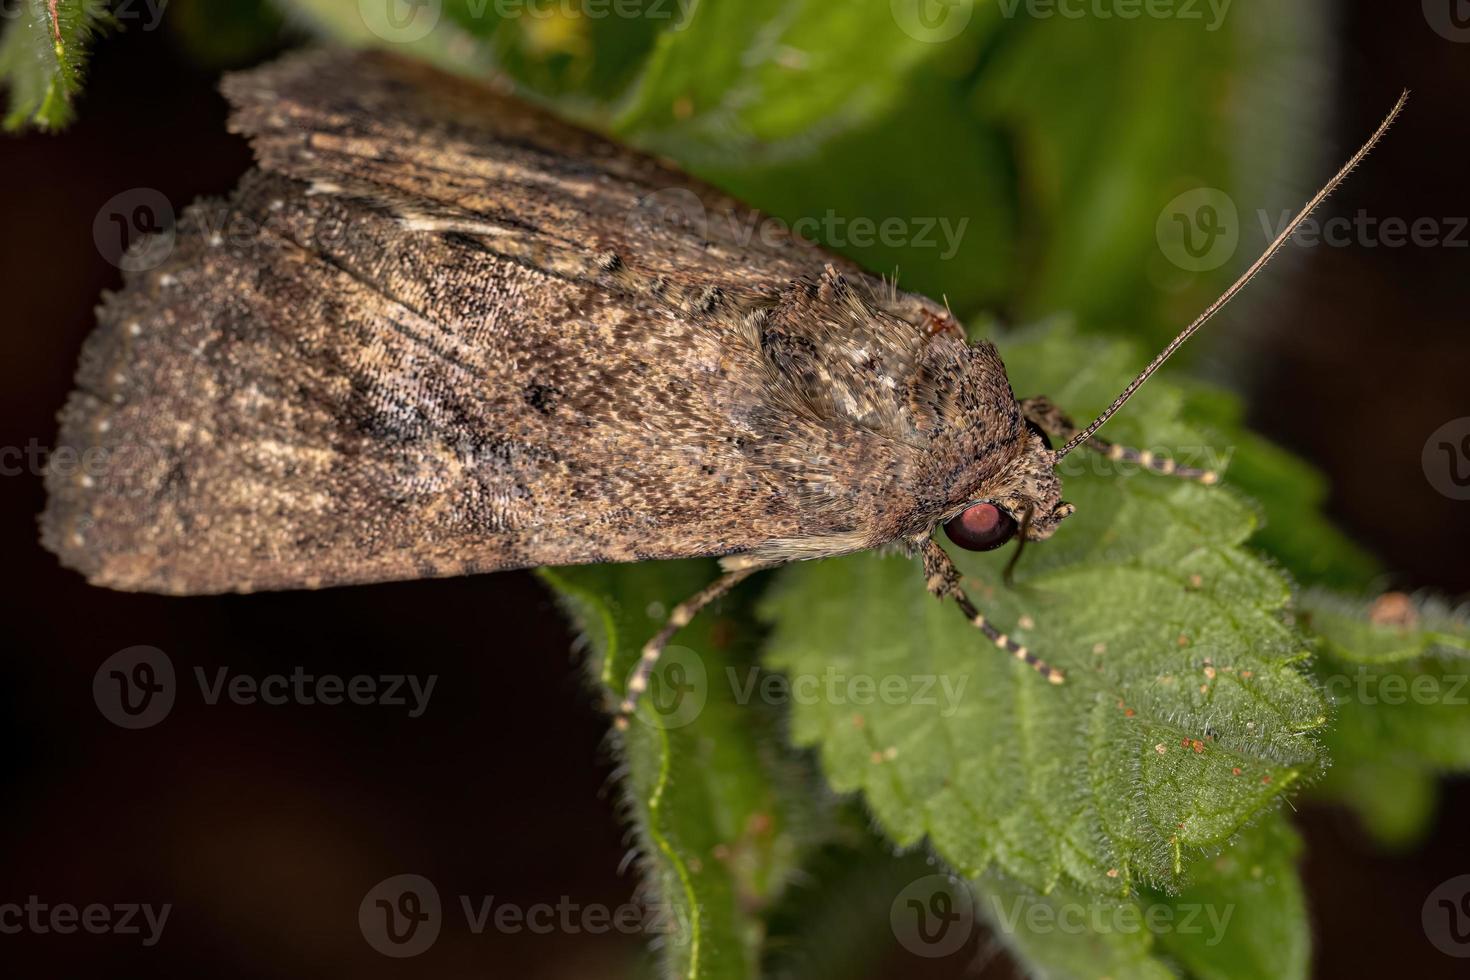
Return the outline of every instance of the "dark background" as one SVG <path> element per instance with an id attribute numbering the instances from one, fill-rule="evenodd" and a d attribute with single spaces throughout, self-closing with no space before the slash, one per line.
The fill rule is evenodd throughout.
<path id="1" fill-rule="evenodd" d="M 91 590 L 38 547 L 33 518 L 43 504 L 39 477 L 31 472 L 1 479 L 6 643 L 0 694 L 5 743 L 0 901 L 173 903 L 163 941 L 151 950 L 120 936 L 0 936 L 0 967 L 13 975 L 172 976 L 599 976 L 641 956 L 639 939 L 616 935 L 473 935 L 451 923 L 429 954 L 399 962 L 371 952 L 356 928 L 357 903 L 376 881 L 404 871 L 429 876 L 444 897 L 496 895 L 498 901 L 622 905 L 634 891 L 602 740 L 605 725 L 581 683 L 570 635 L 537 582 L 527 573 L 300 594 L 177 600 Z M 1272 299 L 1253 305 L 1252 424 L 1320 466 L 1332 480 L 1331 514 L 1382 558 L 1394 586 L 1470 591 L 1470 506 L 1436 494 L 1420 469 L 1420 447 L 1438 425 L 1470 413 L 1470 248 L 1317 248 L 1271 281 Z M 160 33 L 133 32 L 100 45 L 78 124 L 65 134 L 0 141 L 0 288 L 6 298 L 7 383 L 0 392 L 0 446 L 48 445 L 98 293 L 121 282 L 92 242 L 92 221 L 103 201 L 128 187 L 155 186 L 176 204 L 227 191 L 251 162 L 243 143 L 225 134 L 213 73 L 198 70 Z M 1333 152 L 1356 144 L 1381 116 L 1385 87 L 1403 83 L 1417 92 L 1408 116 L 1345 191 L 1340 213 L 1446 218 L 1470 215 L 1465 173 L 1470 45 L 1449 43 L 1428 29 L 1418 3 L 1343 3 Z M 1317 975 L 1461 976 L 1466 963 L 1438 954 L 1420 930 L 1420 906 L 1434 885 L 1470 869 L 1470 785 L 1449 785 L 1433 837 L 1405 856 L 1381 855 L 1343 812 L 1303 805 L 1306 876 L 1318 938 Z M 204 705 L 191 672 L 289 673 L 298 664 L 316 673 L 438 675 L 429 710 L 418 720 L 393 707 Z M 141 732 L 114 728 L 92 703 L 92 675 L 110 653 L 138 643 L 166 649 L 180 675 L 180 700 L 164 723 Z M 978 969 L 997 976 L 1013 970 L 1004 956 L 985 959 L 983 939 L 963 954 L 928 964 L 895 948 L 874 974 L 951 976 Z"/>

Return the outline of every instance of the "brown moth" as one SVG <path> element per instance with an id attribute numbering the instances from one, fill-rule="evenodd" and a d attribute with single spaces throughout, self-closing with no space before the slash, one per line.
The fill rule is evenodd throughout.
<path id="1" fill-rule="evenodd" d="M 699 609 L 760 568 L 896 545 L 922 557 L 929 591 L 952 600 L 993 643 L 1059 683 L 1063 674 L 1010 640 L 969 603 L 934 530 L 974 551 L 1050 537 L 1074 508 L 1062 501 L 1056 462 L 1079 445 L 1135 460 L 1160 473 L 1213 483 L 1216 475 L 1101 442 L 1094 432 L 1207 319 L 1231 299 L 1383 134 L 1391 117 L 1228 293 L 1169 345 L 1095 422 L 1080 430 L 1044 398 L 1016 399 L 995 346 L 971 342 L 943 305 L 899 290 L 794 235 L 733 236 L 756 218 L 735 201 L 669 167 L 474 83 L 383 53 L 309 52 L 225 80 L 233 130 L 250 137 L 259 163 L 227 202 L 199 202 L 182 215 L 171 256 L 105 299 L 61 420 L 60 443 L 108 460 L 101 474 L 48 472 L 42 541 L 97 586 L 187 595 L 305 588 L 582 563 L 720 556 L 727 575 L 676 608 L 630 678 L 621 711 L 632 712 L 661 648 Z M 641 221 L 653 204 L 675 200 L 731 221 Z"/>

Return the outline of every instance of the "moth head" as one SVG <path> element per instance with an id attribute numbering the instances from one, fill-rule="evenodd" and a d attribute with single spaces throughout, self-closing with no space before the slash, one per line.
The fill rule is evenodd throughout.
<path id="1" fill-rule="evenodd" d="M 991 551 L 1019 538 L 1023 540 L 1044 540 L 1054 533 L 1060 522 L 1075 511 L 1074 506 L 1061 500 L 1061 483 L 1055 472 L 1055 455 L 1046 436 L 1039 427 L 1027 420 L 1018 436 L 1020 454 L 992 481 L 985 486 L 983 496 L 969 502 L 943 523 L 946 536 L 959 547 L 973 551 Z"/>
<path id="2" fill-rule="evenodd" d="M 1012 444 L 1015 455 L 1000 468 L 984 473 L 975 496 L 942 520 L 947 535 L 957 546 L 976 551 L 991 551 L 1018 537 L 1021 543 L 1049 538 L 1063 519 L 1075 512 L 1075 507 L 1060 500 L 1061 486 L 1053 468 L 1069 453 L 1087 443 L 1106 422 L 1123 407 L 1139 389 L 1189 338 L 1239 294 L 1286 243 L 1311 213 L 1331 194 L 1381 139 L 1406 104 L 1406 91 L 1367 142 L 1283 229 L 1254 263 L 1213 303 L 1169 343 L 1091 424 L 1074 433 L 1062 448 L 1053 450 L 1044 432 L 1029 419 L 1021 430 L 1019 404 L 1011 418 L 1016 419 Z M 995 390 L 970 400 L 989 407 L 992 418 L 1003 418 L 1012 401 Z M 993 348 L 983 344 L 969 351 L 978 357 L 994 356 Z M 1003 366 L 998 373 L 959 372 L 982 378 L 1004 377 Z M 1019 547 L 1006 570 L 1007 581 L 1020 553 Z M 983 427 L 976 430 L 986 437 L 994 434 Z"/>

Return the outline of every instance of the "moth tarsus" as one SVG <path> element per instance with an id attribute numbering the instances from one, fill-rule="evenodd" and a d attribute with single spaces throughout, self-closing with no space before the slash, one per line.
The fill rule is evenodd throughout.
<path id="1" fill-rule="evenodd" d="M 665 645 L 700 609 L 761 568 L 897 545 L 923 557 L 929 590 L 950 599 L 995 646 L 1059 683 L 1064 674 L 990 624 L 963 593 L 934 530 L 975 551 L 1050 537 L 1075 508 L 1062 500 L 1056 462 L 1082 444 L 1170 475 L 1211 481 L 1212 475 L 1101 442 L 1095 433 L 1165 359 L 1246 283 L 1296 226 L 1082 431 L 1042 399 L 1017 400 L 994 345 L 970 341 L 945 305 L 907 292 L 797 237 L 759 225 L 759 215 L 672 168 L 470 81 L 382 52 L 303 52 L 226 80 L 233 130 L 250 137 L 258 163 L 230 199 L 187 208 L 167 259 L 105 299 L 61 420 L 59 443 L 110 463 L 103 474 L 48 470 L 42 542 L 98 586 L 178 594 L 308 588 L 556 565 L 719 556 L 726 575 L 677 607 L 632 671 L 618 717 L 625 726 Z M 673 203 L 689 212 L 661 221 L 649 205 Z M 1367 148 L 1309 204 L 1315 208 Z"/>
<path id="2" fill-rule="evenodd" d="M 650 681 L 654 670 L 663 651 L 677 631 L 690 623 L 701 610 L 725 595 L 736 586 L 758 570 L 753 567 L 728 572 L 694 595 L 675 606 L 662 629 L 646 643 L 641 652 L 639 660 L 626 686 L 626 692 L 615 716 L 615 722 L 620 729 L 625 729 Z"/>
<path id="3" fill-rule="evenodd" d="M 1212 485 L 1219 483 L 1219 475 L 1217 471 L 1182 465 L 1169 455 L 1147 450 L 1141 450 L 1109 442 L 1093 435 L 1085 442 L 1085 446 L 1116 462 L 1127 462 L 1161 475 Z M 1069 418 L 1046 397 L 1024 399 L 1022 406 L 1027 418 L 1049 435 L 1069 441 L 1079 430 Z"/>

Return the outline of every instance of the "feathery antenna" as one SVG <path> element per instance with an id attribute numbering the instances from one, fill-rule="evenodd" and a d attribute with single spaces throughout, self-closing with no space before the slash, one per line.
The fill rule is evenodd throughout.
<path id="1" fill-rule="evenodd" d="M 1179 348 L 1216 314 L 1235 298 L 1269 262 L 1311 214 L 1346 178 L 1362 161 L 1383 137 L 1406 105 L 1410 93 L 1405 90 L 1391 111 L 1367 141 L 1306 205 L 1240 278 L 1232 285 L 1195 320 L 1175 337 L 1151 363 L 1126 387 L 1109 408 L 1058 451 L 1054 457 L 1059 460 L 1090 439 Z"/>

